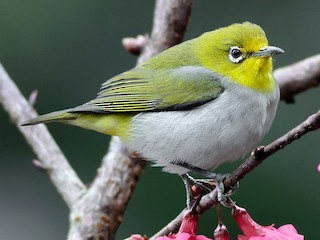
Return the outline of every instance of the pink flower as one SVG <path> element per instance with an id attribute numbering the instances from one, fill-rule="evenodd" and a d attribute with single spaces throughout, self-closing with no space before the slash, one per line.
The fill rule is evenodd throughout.
<path id="1" fill-rule="evenodd" d="M 155 239 L 158 240 L 173 240 L 171 239 L 180 240 L 213 240 L 203 235 L 196 235 L 196 231 L 198 223 L 198 215 L 191 212 L 188 212 L 184 217 L 178 233 L 174 234 L 170 234 L 167 236 L 162 236 Z"/>
<path id="2" fill-rule="evenodd" d="M 320 164 L 319 164 L 317 170 L 318 168 L 319 173 L 320 171 Z"/>
<path id="3" fill-rule="evenodd" d="M 233 210 L 233 216 L 243 233 L 245 235 L 238 235 L 238 240 L 303 240 L 304 236 L 297 233 L 297 232 L 293 225 L 289 224 L 282 226 L 277 229 L 272 226 L 274 225 L 268 226 L 262 226 L 257 223 L 253 220 L 245 209 L 237 206 L 235 206 Z"/>
<path id="4" fill-rule="evenodd" d="M 145 236 L 141 236 L 140 234 L 134 234 L 132 235 L 128 238 L 124 240 L 147 240 L 149 239 Z"/>
<path id="5" fill-rule="evenodd" d="M 219 224 L 215 230 L 214 233 L 214 240 L 230 240 L 228 231 L 225 225 L 223 224 Z"/>

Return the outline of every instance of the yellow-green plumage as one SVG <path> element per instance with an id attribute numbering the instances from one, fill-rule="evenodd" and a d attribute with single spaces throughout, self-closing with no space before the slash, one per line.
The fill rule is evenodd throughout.
<path id="1" fill-rule="evenodd" d="M 279 48 L 268 51 L 264 49 L 268 44 L 265 34 L 259 26 L 251 23 L 247 22 L 241 24 L 235 24 L 206 33 L 197 38 L 185 42 L 175 46 L 150 59 L 136 67 L 112 78 L 103 83 L 96 98 L 80 106 L 44 115 L 28 121 L 23 125 L 30 125 L 55 121 L 70 124 L 97 131 L 106 134 L 119 136 L 125 140 L 131 140 L 131 135 L 136 127 L 136 119 L 146 113 L 161 112 L 178 112 L 185 111 L 185 117 L 195 109 L 199 109 L 215 99 L 219 99 L 225 90 L 228 91 L 229 86 L 250 89 L 262 96 L 268 96 L 274 92 L 275 84 L 272 74 L 272 60 L 270 56 L 282 52 Z M 237 63 L 230 61 L 230 49 L 235 45 L 241 52 L 243 59 Z M 174 126 L 168 123 L 168 129 Z M 192 121 L 188 126 L 192 127 Z M 229 104 L 240 104 L 235 102 Z"/>
<path id="2" fill-rule="evenodd" d="M 129 112 L 161 110 L 169 109 L 171 107 L 182 105 L 187 105 L 190 103 L 206 101 L 210 100 L 217 96 L 221 89 L 217 82 L 213 81 L 211 76 L 195 72 L 187 74 L 177 68 L 150 70 L 150 65 L 144 66 L 144 65 L 119 75 L 109 80 L 103 84 L 97 97 L 84 105 L 77 107 L 73 110 L 80 111 L 86 111 L 86 110 L 98 112 Z M 196 80 L 199 76 L 202 79 Z"/>
<path id="3" fill-rule="evenodd" d="M 170 110 L 176 106 L 200 103 L 214 99 L 222 90 L 218 83 L 212 80 L 210 76 L 195 73 L 186 75 L 182 73 L 177 73 L 176 69 L 182 66 L 200 66 L 200 62 L 191 50 L 195 44 L 195 40 L 190 40 L 169 49 L 145 62 L 139 66 L 116 76 L 103 83 L 99 92 L 96 98 L 78 107 L 46 114 L 22 124 L 29 125 L 57 121 L 90 129 L 106 134 L 124 137 L 128 135 L 127 131 L 130 123 L 130 118 L 139 112 L 150 111 Z"/>
<path id="4" fill-rule="evenodd" d="M 248 22 L 244 23 L 231 25 L 228 32 L 226 33 L 225 28 L 218 29 L 214 31 L 206 33 L 199 37 L 195 47 L 202 66 L 206 67 L 212 70 L 228 77 L 237 83 L 256 90 L 268 93 L 273 90 L 274 84 L 272 73 L 272 58 L 256 58 L 254 57 L 250 58 L 250 54 L 257 52 L 263 47 L 268 46 L 268 41 L 264 32 L 259 26 Z M 241 64 L 235 64 L 230 61 L 225 53 L 233 46 L 239 46 L 244 55 L 249 57 Z M 210 54 L 207 49 L 219 49 L 218 51 L 214 51 Z M 212 39 L 216 39 L 213 42 Z"/>
<path id="5" fill-rule="evenodd" d="M 111 113 L 107 114 L 103 114 L 91 112 L 73 112 L 73 109 L 67 109 L 42 115 L 36 118 L 30 120 L 22 124 L 24 126 L 37 124 L 42 123 L 59 122 L 77 126 L 88 129 L 97 131 L 98 132 L 109 135 L 116 135 L 124 139 L 126 139 L 128 135 L 128 127 L 132 117 L 136 114 L 132 113 L 124 114 L 113 114 Z"/>

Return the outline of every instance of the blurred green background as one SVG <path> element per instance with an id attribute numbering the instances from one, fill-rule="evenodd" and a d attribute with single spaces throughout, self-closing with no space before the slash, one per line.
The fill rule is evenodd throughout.
<path id="1" fill-rule="evenodd" d="M 121 46 L 121 38 L 151 32 L 154 2 L 149 0 L 139 1 L 97 1 L 0 0 L 0 61 L 26 97 L 36 88 L 39 92 L 36 108 L 40 114 L 77 105 L 95 97 L 101 83 L 110 77 L 134 66 L 137 58 L 127 53 Z M 234 198 L 240 206 L 246 207 L 256 221 L 264 225 L 293 223 L 296 228 L 309 239 L 319 239 L 318 232 L 320 213 L 320 173 L 315 169 L 320 161 L 319 147 L 320 134 L 316 132 L 308 135 L 270 158 L 241 182 L 241 186 Z M 68 228 L 68 209 L 46 176 L 35 169 L 30 161 L 36 157 L 14 125 L 10 123 L 8 115 L 0 108 L 0 238 L 8 240 L 19 239 L 31 240 L 40 239 L 52 240 L 65 239 Z M 275 68 L 286 65 L 318 53 L 320 49 L 319 13 L 320 1 L 286 1 L 272 0 L 261 2 L 251 0 L 239 2 L 230 1 L 195 1 L 191 19 L 185 39 L 193 38 L 206 31 L 233 23 L 247 20 L 260 24 L 267 33 L 270 43 L 284 49 L 287 53 L 276 57 Z M 148 166 L 134 194 L 117 235 L 117 239 L 122 239 L 134 233 L 146 234 L 150 236 L 175 216 L 184 207 L 185 195 L 183 185 L 178 176 L 162 173 L 160 169 Z M 95 175 L 101 159 L 106 151 L 109 138 L 103 135 L 69 126 L 53 124 L 48 126 L 51 132 L 73 166 L 84 182 L 89 183 Z M 299 95 L 294 105 L 281 104 L 274 124 L 270 133 L 265 140 L 265 144 L 286 132 L 319 109 L 320 87 Z M 210 237 L 217 223 L 215 210 L 211 210 L 200 218 L 199 232 Z M 224 213 L 224 219 L 234 239 L 239 230 L 230 216 L 230 210 L 226 209 Z M 239 165 L 239 161 L 232 164 L 227 164 L 219 168 L 219 172 L 229 172 Z"/>

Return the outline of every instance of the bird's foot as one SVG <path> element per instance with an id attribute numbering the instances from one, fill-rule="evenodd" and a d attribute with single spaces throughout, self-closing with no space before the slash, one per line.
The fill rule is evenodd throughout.
<path id="1" fill-rule="evenodd" d="M 229 176 L 229 174 L 225 174 L 220 176 L 222 177 L 216 182 L 217 186 L 217 199 L 219 203 L 226 207 L 230 208 L 234 206 L 234 203 L 230 200 L 230 196 L 234 194 L 238 188 L 239 186 L 239 182 L 237 182 L 236 186 L 232 187 L 226 192 L 224 182 L 225 178 Z"/>
<path id="2" fill-rule="evenodd" d="M 189 174 L 184 174 L 181 176 L 185 184 L 187 196 L 187 206 L 189 210 L 194 202 L 194 196 L 201 196 L 210 192 L 217 187 L 217 201 L 226 207 L 230 207 L 230 201 L 229 197 L 235 193 L 239 185 L 239 183 L 234 187 L 230 188 L 227 192 L 225 190 L 224 181 L 230 174 L 220 174 L 209 171 L 192 165 L 187 163 L 181 162 L 174 163 L 191 171 L 199 174 L 205 177 L 207 179 L 195 179 L 188 175 Z M 194 185 L 196 189 L 192 189 Z"/>
<path id="3" fill-rule="evenodd" d="M 191 177 L 191 176 L 187 174 L 182 174 L 181 177 L 185 185 L 187 199 L 186 202 L 187 207 L 190 211 L 192 209 L 196 201 L 196 199 L 200 199 L 202 195 L 206 194 L 212 191 L 213 188 L 212 183 L 209 179 L 195 179 Z"/>
<path id="4" fill-rule="evenodd" d="M 217 199 L 219 203 L 226 207 L 231 207 L 234 205 L 230 204 L 230 196 L 234 194 L 238 188 L 239 187 L 239 183 L 237 183 L 237 185 L 233 187 L 228 189 L 228 191 L 225 191 L 225 189 L 224 180 L 230 175 L 228 174 L 220 174 L 212 173 L 212 176 L 214 176 L 214 178 L 204 179 L 194 179 L 195 183 L 194 186 L 197 187 L 199 186 L 200 191 L 201 191 L 205 194 L 209 193 L 210 192 L 216 188 L 217 190 Z M 203 188 L 200 186 L 205 186 L 211 190 L 209 191 L 203 191 Z"/>

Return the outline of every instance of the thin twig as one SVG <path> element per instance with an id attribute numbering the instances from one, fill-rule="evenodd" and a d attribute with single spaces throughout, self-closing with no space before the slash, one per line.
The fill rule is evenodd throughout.
<path id="1" fill-rule="evenodd" d="M 224 183 L 227 189 L 228 187 L 233 186 L 247 174 L 260 164 L 267 158 L 273 154 L 309 132 L 317 130 L 320 128 L 320 109 L 318 112 L 310 116 L 303 122 L 294 128 L 284 135 L 268 145 L 264 147 L 259 147 L 254 150 L 249 158 L 236 169 L 230 176 L 225 179 Z"/>
<path id="2" fill-rule="evenodd" d="M 312 131 L 318 130 L 320 127 L 320 109 L 318 112 L 310 116 L 303 122 L 282 136 L 266 146 L 261 146 L 254 149 L 249 157 L 234 171 L 224 180 L 224 186 L 226 191 L 235 186 L 236 186 L 237 182 L 244 178 L 245 176 L 258 166 L 266 159 L 278 151 L 282 149 L 293 142 L 297 140 L 304 135 Z M 199 204 L 198 212 L 201 213 L 215 205 L 217 202 L 216 197 L 218 192 L 213 191 L 202 198 Z"/>
<path id="3" fill-rule="evenodd" d="M 245 177 L 249 173 L 266 159 L 278 151 L 309 132 L 317 130 L 320 128 L 320 110 L 318 112 L 310 116 L 303 122 L 297 126 L 281 137 L 277 139 L 268 145 L 264 147 L 258 147 L 252 152 L 251 156 L 246 159 L 231 175 L 227 177 L 224 181 L 225 190 L 228 191 L 232 187 L 236 185 L 238 181 Z M 217 191 L 215 188 L 213 191 L 202 197 L 197 208 L 197 212 L 200 214 L 211 208 L 218 203 L 217 198 Z M 182 220 L 183 215 L 179 214 L 178 216 L 162 229 L 150 239 L 154 239 L 159 236 L 168 234 L 171 232 L 175 232 Z M 182 212 L 186 211 L 184 209 Z"/>
<path id="4" fill-rule="evenodd" d="M 281 93 L 281 99 L 289 103 L 294 102 L 294 96 L 310 88 L 315 87 L 320 85 L 320 54 L 313 56 L 288 66 L 280 68 L 274 71 L 274 75 L 278 82 L 280 87 Z"/>
<path id="5" fill-rule="evenodd" d="M 20 123 L 28 119 L 36 117 L 37 115 L 35 111 L 26 100 L 4 69 L 0 63 L 0 101 L 9 115 L 13 123 L 15 123 L 20 131 L 24 136 L 35 152 L 41 164 L 43 169 L 45 169 L 54 185 L 70 208 L 86 190 L 86 188 L 70 165 L 44 124 L 30 127 L 21 127 Z"/>
<path id="6" fill-rule="evenodd" d="M 320 54 L 318 54 L 288 66 L 280 68 L 274 71 L 274 75 L 279 85 L 281 93 L 281 99 L 289 103 L 293 101 L 295 95 L 316 86 L 320 85 Z M 319 128 L 319 112 L 311 116 L 304 122 L 286 134 L 293 134 L 289 137 L 285 135 L 266 147 L 258 148 L 254 151 L 255 154 L 248 159 L 249 163 L 246 161 L 229 176 L 225 181 L 225 187 L 229 188 L 234 185 L 248 173 L 254 169 L 259 163 L 260 158 L 255 158 L 261 155 L 265 159 L 285 146 L 308 132 L 315 130 Z M 217 191 L 213 190 L 212 192 L 202 197 L 198 209 L 199 213 L 205 211 L 213 206 L 217 203 Z M 183 218 L 179 215 L 152 237 L 153 240 L 155 237 L 167 234 L 171 232 L 175 232 Z M 253 157 L 258 160 L 253 162 L 249 161 Z M 307 127 L 311 120 L 311 127 Z M 282 140 L 286 140 L 282 144 Z M 268 156 L 264 154 L 270 154 Z M 302 130 L 300 133 L 299 129 Z"/>
<path id="7" fill-rule="evenodd" d="M 177 215 L 175 219 L 174 219 L 170 222 L 163 228 L 155 234 L 150 238 L 149 239 L 149 240 L 153 240 L 160 236 L 168 235 L 170 233 L 176 232 L 179 228 L 182 222 L 182 220 L 184 216 L 188 211 L 186 208 L 182 210 L 179 215 Z"/>
<path id="8" fill-rule="evenodd" d="M 122 40 L 122 44 L 125 49 L 130 53 L 134 55 L 140 55 L 142 51 L 145 47 L 148 41 L 148 36 L 146 35 L 138 35 L 138 36 L 134 38 L 130 37 L 123 38 Z"/>

